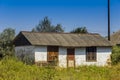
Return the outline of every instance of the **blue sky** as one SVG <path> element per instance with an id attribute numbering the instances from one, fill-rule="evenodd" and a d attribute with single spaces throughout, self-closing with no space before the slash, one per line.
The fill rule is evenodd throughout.
<path id="1" fill-rule="evenodd" d="M 86 26 L 89 32 L 94 33 L 98 33 L 104 36 L 107 36 L 107 0 L 0 0 L 0 32 L 1 32 L 6 28 L 10 27 L 16 30 L 16 34 L 17 33 L 20 31 L 29 31 L 33 29 L 46 15 L 50 19 L 53 25 L 55 25 L 58 23 L 60 23 L 64 28 L 66 33 L 76 28 L 77 27 Z M 120 30 L 120 0 L 111 0 L 111 33 L 116 31 L 119 30 Z"/>

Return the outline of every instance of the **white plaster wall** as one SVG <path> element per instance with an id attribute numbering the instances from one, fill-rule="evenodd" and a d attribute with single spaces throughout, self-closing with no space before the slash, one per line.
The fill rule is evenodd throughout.
<path id="1" fill-rule="evenodd" d="M 109 60 L 111 52 L 111 47 L 97 47 L 97 61 L 95 62 L 86 62 L 86 48 L 75 48 L 75 64 L 76 66 L 85 65 L 95 65 L 102 66 L 106 65 L 107 61 L 108 58 Z M 43 61 L 47 61 L 47 46 L 35 46 L 37 47 L 33 46 L 22 46 L 18 47 L 15 47 L 15 54 L 16 56 L 20 56 L 22 54 L 26 54 L 28 55 L 36 61 L 34 62 Z M 59 64 L 57 64 L 61 67 L 67 67 L 67 48 L 63 47 L 59 47 L 59 51 L 58 55 L 59 54 L 58 58 L 59 60 Z"/>
<path id="2" fill-rule="evenodd" d="M 92 65 L 103 66 L 107 65 L 107 59 L 111 58 L 110 57 L 111 52 L 111 48 L 109 47 L 97 47 L 97 54 L 96 52 L 97 57 L 97 61 L 95 62 L 86 62 L 86 48 L 76 48 L 75 51 L 75 62 L 76 66 L 85 65 Z"/>
<path id="3" fill-rule="evenodd" d="M 59 47 L 59 59 L 58 57 L 59 61 L 59 65 L 58 63 L 59 67 L 67 67 L 67 48 L 61 47 Z"/>
<path id="4" fill-rule="evenodd" d="M 42 61 L 47 61 L 47 46 L 36 46 L 35 49 L 35 62 Z"/>
<path id="5" fill-rule="evenodd" d="M 15 47 L 15 55 L 16 57 L 20 57 L 21 55 L 25 55 L 30 57 L 30 58 L 34 59 L 34 46 L 17 46 L 19 47 Z"/>
<path id="6" fill-rule="evenodd" d="M 110 59 L 111 51 L 112 51 L 111 47 L 97 47 L 97 65 L 98 65 L 102 66 L 107 65 L 107 60 Z"/>
<path id="7" fill-rule="evenodd" d="M 75 48 L 75 66 L 79 66 L 84 64 L 85 61 L 86 63 L 86 54 L 85 56 L 86 52 L 85 48 Z"/>

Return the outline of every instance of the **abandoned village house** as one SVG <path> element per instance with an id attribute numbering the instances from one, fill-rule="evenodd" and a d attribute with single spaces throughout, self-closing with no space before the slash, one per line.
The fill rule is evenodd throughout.
<path id="1" fill-rule="evenodd" d="M 32 59 L 33 59 L 35 63 L 51 63 L 56 62 L 55 66 L 56 65 L 60 67 L 76 67 L 82 65 L 94 65 L 103 66 L 107 65 L 107 60 L 110 59 L 111 50 L 112 50 L 111 44 L 109 41 L 102 37 L 98 34 L 93 34 L 89 33 L 85 34 L 69 33 L 49 33 L 31 32 L 23 31 L 19 33 L 14 40 L 15 48 L 15 55 L 18 57 L 22 55 L 26 55 Z"/>

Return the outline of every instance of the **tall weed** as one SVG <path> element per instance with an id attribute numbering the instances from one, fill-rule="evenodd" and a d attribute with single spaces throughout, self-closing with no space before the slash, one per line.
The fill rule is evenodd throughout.
<path id="1" fill-rule="evenodd" d="M 49 67 L 39 67 L 35 65 L 27 65 L 20 61 L 14 58 L 7 57 L 3 59 L 0 62 L 0 80 L 120 80 L 120 64 L 109 67 L 105 67 L 91 66 L 80 66 L 74 69 L 75 68 L 66 68 L 68 69 L 63 68 L 57 69 L 59 68 Z"/>

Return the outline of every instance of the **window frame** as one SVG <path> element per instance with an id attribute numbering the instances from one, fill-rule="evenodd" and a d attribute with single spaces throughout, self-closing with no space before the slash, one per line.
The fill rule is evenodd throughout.
<path id="1" fill-rule="evenodd" d="M 86 47 L 86 61 L 89 62 L 96 62 L 97 60 L 97 48 L 95 47 Z"/>

